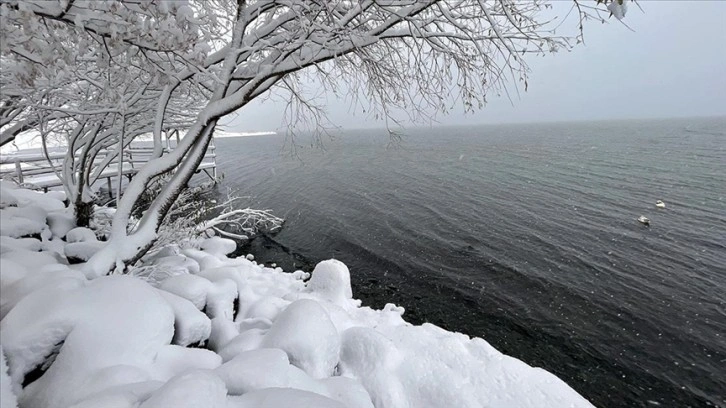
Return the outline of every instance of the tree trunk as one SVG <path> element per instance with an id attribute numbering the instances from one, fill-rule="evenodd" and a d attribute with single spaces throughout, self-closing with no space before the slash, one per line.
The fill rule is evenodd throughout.
<path id="1" fill-rule="evenodd" d="M 88 228 L 94 212 L 94 202 L 85 202 L 79 197 L 76 201 L 74 206 L 75 218 L 76 225 L 80 227 L 84 227 Z"/>

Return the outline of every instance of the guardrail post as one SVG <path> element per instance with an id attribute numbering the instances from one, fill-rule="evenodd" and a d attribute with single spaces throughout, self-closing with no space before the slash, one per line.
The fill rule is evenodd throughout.
<path id="1" fill-rule="evenodd" d="M 16 159 L 15 164 L 16 174 L 18 181 L 19 184 L 22 184 L 24 182 L 23 177 L 21 164 L 19 160 L 20 159 Z"/>

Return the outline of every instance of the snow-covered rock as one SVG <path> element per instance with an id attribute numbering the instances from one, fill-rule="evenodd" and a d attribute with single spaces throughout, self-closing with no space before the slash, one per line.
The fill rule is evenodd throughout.
<path id="1" fill-rule="evenodd" d="M 393 373 L 400 365 L 403 359 L 395 346 L 390 340 L 372 328 L 357 327 L 346 330 L 343 334 L 340 356 L 340 369 L 342 374 L 358 378 L 368 392 L 376 408 L 411 407 L 417 406 L 411 404 L 405 389 L 399 378 Z M 423 376 L 429 376 L 433 373 L 419 373 Z"/>
<path id="2" fill-rule="evenodd" d="M 230 239 L 223 238 L 219 237 L 212 237 L 203 241 L 200 246 L 202 250 L 215 256 L 223 258 L 227 255 L 235 251 L 237 247 L 236 242 Z"/>
<path id="3" fill-rule="evenodd" d="M 158 266 L 167 266 L 172 268 L 176 268 L 185 269 L 189 273 L 197 273 L 201 270 L 198 262 L 192 258 L 187 257 L 182 255 L 169 255 L 171 256 L 160 257 L 155 259 L 151 264 Z"/>
<path id="4" fill-rule="evenodd" d="M 315 393 L 289 388 L 266 388 L 266 389 L 250 392 L 240 396 L 228 397 L 228 408 L 286 408 L 291 406 L 291 402 L 294 401 L 294 408 L 347 408 L 342 403 Z"/>
<path id="5" fill-rule="evenodd" d="M 211 332 L 207 346 L 211 350 L 218 352 L 233 339 L 239 335 L 239 330 L 236 324 L 223 316 L 219 316 L 211 319 Z"/>
<path id="6" fill-rule="evenodd" d="M 100 407 L 111 408 L 137 408 L 141 402 L 150 398 L 164 383 L 160 381 L 144 381 L 140 382 L 111 387 L 85 398 L 81 401 L 69 408 L 96 408 Z"/>
<path id="7" fill-rule="evenodd" d="M 215 370 L 216 374 L 225 382 L 230 395 L 241 395 L 251 391 L 273 387 L 288 388 L 294 388 L 322 394 L 326 393 L 326 388 L 297 367 L 290 364 L 287 354 L 279 349 L 266 349 L 262 348 L 241 353 Z"/>
<path id="8" fill-rule="evenodd" d="M 206 341 L 209 337 L 211 333 L 211 321 L 205 314 L 201 312 L 189 301 L 177 295 L 161 290 L 160 293 L 173 309 L 175 318 L 174 327 L 174 336 L 172 340 L 173 344 L 184 346 L 195 344 Z"/>
<path id="9" fill-rule="evenodd" d="M 336 304 L 345 304 L 348 299 L 352 299 L 352 293 L 349 270 L 345 264 L 335 259 L 331 259 L 318 263 L 312 273 L 312 276 L 308 282 L 308 286 L 311 292 L 315 293 L 322 298 Z"/>
<path id="10" fill-rule="evenodd" d="M 3 288 L 2 297 L 0 297 L 0 319 L 6 316 L 24 297 L 45 287 L 72 289 L 85 285 L 86 281 L 85 277 L 80 272 L 69 269 L 63 265 L 64 269 L 60 270 L 55 268 L 42 268 L 38 271 L 28 274 L 24 277 Z"/>
<path id="11" fill-rule="evenodd" d="M 375 408 L 368 393 L 359 381 L 351 378 L 339 376 L 335 376 L 320 381 L 326 388 L 325 394 L 332 399 L 342 402 L 347 408 Z"/>
<path id="12" fill-rule="evenodd" d="M 37 270 L 46 265 L 53 265 L 66 262 L 61 257 L 54 253 L 45 251 L 37 252 L 25 249 L 17 249 L 2 255 L 3 259 L 11 261 L 24 266 L 28 270 Z"/>
<path id="13" fill-rule="evenodd" d="M 67 243 L 87 242 L 92 242 L 97 241 L 96 235 L 91 229 L 83 227 L 76 227 L 66 232 L 65 238 Z"/>
<path id="14" fill-rule="evenodd" d="M 64 238 L 68 232 L 75 227 L 75 218 L 70 208 L 62 211 L 56 211 L 52 212 L 47 215 L 47 222 L 53 235 L 60 238 Z"/>
<path id="15" fill-rule="evenodd" d="M 222 280 L 229 280 L 235 283 L 238 291 L 246 285 L 245 280 L 239 268 L 231 266 L 223 266 L 220 267 L 202 270 L 196 274 L 207 279 L 212 282 L 216 282 Z"/>
<path id="16" fill-rule="evenodd" d="M 106 242 L 96 241 L 84 241 L 80 242 L 73 242 L 64 246 L 64 254 L 69 260 L 73 259 L 83 261 L 87 261 L 96 253 L 106 246 Z"/>
<path id="17" fill-rule="evenodd" d="M 289 301 L 273 296 L 264 296 L 249 306 L 246 311 L 245 316 L 250 319 L 258 319 L 263 318 L 273 322 L 282 310 L 286 308 L 290 303 Z"/>
<path id="18" fill-rule="evenodd" d="M 187 273 L 169 277 L 159 284 L 159 288 L 163 290 L 181 297 L 190 301 L 197 309 L 202 310 L 206 305 L 208 293 L 212 287 L 212 283 L 205 278 Z"/>
<path id="19" fill-rule="evenodd" d="M 3 294 L 3 298 L 5 295 L 4 288 L 10 285 L 26 276 L 28 272 L 25 266 L 19 263 L 4 257 L 0 257 L 0 290 Z"/>
<path id="20" fill-rule="evenodd" d="M 318 303 L 311 300 L 303 299 L 292 303 L 280 314 L 267 333 L 262 343 L 262 347 L 277 348 L 282 349 L 287 353 L 291 363 L 303 370 L 314 378 L 330 377 L 333 373 L 337 364 L 340 350 L 340 338 L 326 311 Z"/>
<path id="21" fill-rule="evenodd" d="M 19 217 L 27 219 L 35 222 L 41 224 L 46 224 L 47 217 L 48 213 L 45 209 L 36 205 L 25 205 L 27 206 L 8 208 L 1 210 L 3 214 L 15 217 Z"/>
<path id="22" fill-rule="evenodd" d="M 72 289 L 44 288 L 36 291 L 23 298 L 0 322 L 0 340 L 5 350 L 15 390 L 19 390 L 25 376 L 56 351 L 58 355 L 41 377 L 24 388 L 19 398 L 22 405 L 36 407 L 66 407 L 107 387 L 148 380 L 146 370 L 154 361 L 162 346 L 170 344 L 174 330 L 174 314 L 172 309 L 156 290 L 138 279 L 126 276 L 100 277 L 84 287 Z"/>
<path id="23" fill-rule="evenodd" d="M 0 236 L 0 254 L 13 251 L 18 249 L 31 251 L 36 252 L 43 250 L 43 245 L 41 241 L 36 238 L 13 238 L 6 236 Z"/>
<path id="24" fill-rule="evenodd" d="M 225 362 L 229 361 L 241 353 L 263 347 L 262 344 L 266 330 L 257 328 L 252 328 L 239 333 L 240 334 L 229 341 L 217 352 Z"/>
<path id="25" fill-rule="evenodd" d="M 18 207 L 23 207 L 33 205 L 43 208 L 47 212 L 64 209 L 66 204 L 51 195 L 25 189 L 20 188 L 12 190 L 12 194 L 18 201 Z"/>
<path id="26" fill-rule="evenodd" d="M 226 389 L 223 381 L 216 376 L 206 371 L 195 371 L 180 375 L 170 380 L 157 391 L 147 400 L 142 403 L 139 408 L 227 408 L 227 404 Z"/>
<path id="27" fill-rule="evenodd" d="M 212 283 L 207 294 L 205 310 L 207 315 L 211 318 L 219 317 L 223 317 L 229 320 L 233 320 L 235 316 L 235 309 L 238 302 L 238 292 L 237 285 L 232 281 L 228 279 L 220 279 Z"/>
<path id="28" fill-rule="evenodd" d="M 0 408 L 17 408 L 17 399 L 13 391 L 4 353 L 1 344 L 0 347 Z"/>
<path id="29" fill-rule="evenodd" d="M 169 345 L 161 348 L 156 355 L 152 366 L 149 371 L 152 378 L 164 382 L 169 381 L 172 377 L 196 370 L 212 370 L 218 367 L 222 364 L 222 360 L 220 356 L 209 350 L 198 348 L 189 348 L 176 345 Z"/>
<path id="30" fill-rule="evenodd" d="M 34 235 L 40 235 L 43 230 L 47 228 L 46 224 L 24 217 L 14 215 L 9 212 L 10 208 L 4 210 L 0 210 L 0 235 L 17 238 Z"/>
<path id="31" fill-rule="evenodd" d="M 7 207 L 13 207 L 17 206 L 19 202 L 16 196 L 15 196 L 10 188 L 7 188 L 3 185 L 0 189 L 0 209 L 3 209 Z"/>

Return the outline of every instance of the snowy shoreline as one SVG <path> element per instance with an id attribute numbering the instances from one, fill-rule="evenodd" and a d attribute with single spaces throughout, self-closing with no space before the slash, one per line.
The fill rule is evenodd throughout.
<path id="1" fill-rule="evenodd" d="M 237 248 L 235 242 L 217 237 L 199 241 L 197 246 L 170 246 L 146 257 L 127 275 L 116 275 L 90 279 L 83 261 L 104 246 L 92 230 L 74 227 L 71 209 L 64 206 L 62 192 L 38 193 L 0 181 L 0 351 L 0 408 L 13 407 L 309 407 L 592 407 L 590 403 L 553 374 L 500 353 L 483 340 L 449 332 L 430 324 L 412 325 L 403 320 L 404 308 L 388 303 L 381 311 L 363 306 L 353 296 L 348 268 L 336 259 L 320 262 L 311 274 L 301 271 L 289 272 L 262 266 L 249 259 L 227 257 Z M 68 258 L 76 258 L 82 262 L 69 265 Z"/>

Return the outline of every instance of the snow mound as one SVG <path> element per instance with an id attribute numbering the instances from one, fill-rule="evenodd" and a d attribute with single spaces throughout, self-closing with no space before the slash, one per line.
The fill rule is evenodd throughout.
<path id="1" fill-rule="evenodd" d="M 18 249 L 31 251 L 35 252 L 39 252 L 43 249 L 43 245 L 41 241 L 36 238 L 14 238 L 6 236 L 0 236 L 0 246 L 2 249 L 0 253 L 10 252 Z"/>
<path id="2" fill-rule="evenodd" d="M 235 316 L 235 310 L 239 295 L 236 284 L 232 281 L 228 279 L 222 279 L 213 282 L 208 291 L 207 296 L 205 309 L 206 313 L 210 318 L 223 317 L 229 320 L 233 320 Z"/>
<path id="3" fill-rule="evenodd" d="M 65 234 L 66 242 L 70 243 L 87 242 L 92 242 L 97 241 L 96 235 L 91 229 L 83 227 L 76 227 L 66 232 L 66 236 Z"/>
<path id="4" fill-rule="evenodd" d="M 290 304 L 290 302 L 274 296 L 264 296 L 249 306 L 246 311 L 245 315 L 247 319 L 265 319 L 269 321 L 274 321 L 281 311 Z"/>
<path id="5" fill-rule="evenodd" d="M 232 321 L 221 316 L 211 319 L 211 332 L 207 346 L 211 350 L 218 352 L 233 339 L 239 335 L 239 330 L 237 325 Z M 225 357 L 220 354 L 223 359 Z"/>
<path id="6" fill-rule="evenodd" d="M 47 228 L 46 224 L 23 217 L 18 216 L 8 213 L 9 209 L 0 210 L 0 235 L 16 238 L 19 238 L 24 236 L 39 235 Z"/>
<path id="7" fill-rule="evenodd" d="M 45 224 L 48 212 L 42 208 L 35 205 L 29 205 L 22 207 L 13 207 L 0 210 L 6 217 L 17 217 L 27 219 L 40 224 Z"/>
<path id="8" fill-rule="evenodd" d="M 4 258 L 0 258 L 0 291 L 3 295 L 3 298 L 6 295 L 5 288 L 10 285 L 26 276 L 28 274 L 26 267 L 19 263 L 3 257 Z"/>
<path id="9" fill-rule="evenodd" d="M 151 287 L 138 279 L 126 276 L 100 277 L 84 287 L 74 289 L 46 288 L 34 292 L 22 299 L 0 322 L 0 340 L 5 350 L 15 391 L 19 389 L 27 374 L 38 366 L 51 363 L 42 376 L 24 388 L 18 398 L 23 406 L 59 408 L 68 406 L 107 387 L 147 380 L 145 373 L 156 357 L 161 347 L 170 343 L 173 335 L 174 314 L 167 302 Z M 47 357 L 57 352 L 54 362 L 48 362 Z"/>
<path id="10" fill-rule="evenodd" d="M 60 263 L 65 263 L 65 260 L 61 260 L 62 257 L 52 252 L 45 251 L 37 252 L 25 249 L 16 249 L 2 255 L 3 259 L 11 261 L 24 266 L 28 270 L 37 270 L 45 266 L 52 265 L 56 265 Z"/>
<path id="11" fill-rule="evenodd" d="M 277 318 L 267 333 L 262 343 L 262 347 L 277 348 L 282 349 L 287 353 L 291 363 L 303 370 L 314 378 L 323 378 L 332 376 L 338 361 L 338 357 L 340 350 L 340 337 L 327 312 L 316 301 L 301 299 L 289 305 Z"/>
<path id="12" fill-rule="evenodd" d="M 24 297 L 45 287 L 62 288 L 66 288 L 71 289 L 83 286 L 86 282 L 85 278 L 80 272 L 71 270 L 67 268 L 63 270 L 44 268 L 39 271 L 30 274 L 16 281 L 4 288 L 0 300 L 0 318 L 5 317 Z"/>
<path id="13" fill-rule="evenodd" d="M 164 266 L 172 268 L 184 269 L 189 273 L 197 273 L 201 270 L 198 262 L 192 258 L 187 257 L 182 255 L 171 255 L 169 256 L 160 257 L 153 260 L 152 265 L 160 266 Z"/>
<path id="14" fill-rule="evenodd" d="M 33 205 L 43 208 L 45 211 L 50 212 L 56 210 L 61 210 L 65 208 L 65 204 L 61 201 L 51 195 L 19 188 L 12 191 L 12 195 L 17 199 L 18 207 L 23 207 Z"/>
<path id="15" fill-rule="evenodd" d="M 137 408 L 141 402 L 146 400 L 165 383 L 158 381 L 144 381 L 125 385 L 111 387 L 86 398 L 80 402 L 71 406 L 70 408 L 96 408 L 100 407 L 109 408 Z"/>
<path id="16" fill-rule="evenodd" d="M 70 260 L 72 259 L 84 261 L 87 261 L 96 253 L 106 246 L 106 242 L 96 241 L 86 241 L 84 242 L 73 242 L 66 245 L 65 244 L 64 251 L 65 256 Z"/>
<path id="17" fill-rule="evenodd" d="M 186 346 L 203 342 L 209 338 L 211 331 L 211 321 L 205 314 L 201 312 L 189 301 L 179 296 L 162 290 L 159 292 L 172 308 L 174 312 L 174 335 L 172 343 L 182 346 Z"/>
<path id="18" fill-rule="evenodd" d="M 19 202 L 17 198 L 9 188 L 7 188 L 3 185 L 0 189 L 0 209 L 3 209 L 7 207 L 11 207 L 17 206 Z"/>
<path id="19" fill-rule="evenodd" d="M 307 284 L 311 292 L 315 293 L 322 298 L 336 304 L 345 304 L 348 299 L 352 299 L 352 293 L 349 270 L 345 264 L 335 259 L 331 259 L 318 263 L 312 273 L 312 277 Z"/>
<path id="20" fill-rule="evenodd" d="M 355 328 L 347 330 L 343 335 L 341 357 L 341 374 L 360 379 L 370 394 L 376 407 L 423 406 L 445 406 L 468 407 L 494 406 L 531 408 L 540 407 L 592 407 L 587 401 L 555 376 L 541 369 L 530 367 L 519 360 L 502 354 L 481 339 L 472 339 L 462 334 L 449 332 L 430 324 L 419 326 L 401 326 L 379 330 Z"/>
<path id="21" fill-rule="evenodd" d="M 72 211 L 66 210 L 62 211 L 55 211 L 48 214 L 47 218 L 47 222 L 53 235 L 60 238 L 64 238 L 68 232 L 75 227 L 75 219 Z"/>
<path id="22" fill-rule="evenodd" d="M 339 402 L 315 393 L 289 388 L 267 388 L 262 390 L 250 392 L 238 397 L 229 397 L 227 407 L 232 408 L 286 408 L 291 407 L 291 402 L 294 401 L 294 408 L 346 408 L 346 406 Z"/>
<path id="23" fill-rule="evenodd" d="M 176 345 L 163 346 L 156 355 L 154 362 L 149 371 L 150 374 L 153 379 L 165 382 L 177 375 L 196 370 L 212 370 L 220 366 L 222 362 L 220 356 L 209 350 L 197 348 L 189 348 Z"/>
<path id="24" fill-rule="evenodd" d="M 67 196 L 65 192 L 61 190 L 52 190 L 44 193 L 45 196 L 62 202 L 67 200 Z"/>
<path id="25" fill-rule="evenodd" d="M 11 380 L 8 374 L 8 369 L 2 347 L 0 344 L 0 408 L 17 408 L 17 399 L 12 389 Z"/>
<path id="26" fill-rule="evenodd" d="M 237 246 L 236 242 L 230 239 L 223 238 L 219 237 L 212 237 L 205 240 L 201 243 L 200 248 L 204 251 L 218 257 L 224 257 L 228 254 L 232 253 L 236 250 Z"/>
<path id="27" fill-rule="evenodd" d="M 195 371 L 175 377 L 164 385 L 147 400 L 141 404 L 139 408 L 227 408 L 226 390 L 223 382 L 219 378 L 212 374 L 204 371 Z"/>
<path id="28" fill-rule="evenodd" d="M 343 334 L 340 358 L 340 366 L 341 374 L 358 378 L 368 392 L 376 408 L 393 407 L 415 407 L 410 402 L 401 380 L 394 374 L 394 370 L 398 368 L 402 361 L 402 357 L 393 343 L 374 329 L 361 327 L 347 329 Z M 454 404 L 446 406 L 458 406 Z M 426 372 L 421 375 L 428 375 Z M 437 406 L 433 404 L 429 406 Z"/>
<path id="29" fill-rule="evenodd" d="M 216 374 L 225 382 L 230 395 L 241 395 L 254 390 L 274 387 L 285 388 L 293 388 L 323 394 L 326 389 L 300 369 L 291 365 L 285 352 L 279 349 L 268 349 L 264 348 L 241 353 L 215 370 Z"/>
<path id="30" fill-rule="evenodd" d="M 208 293 L 212 287 L 212 283 L 208 280 L 199 276 L 190 274 L 179 274 L 181 275 L 172 276 L 166 279 L 161 282 L 159 288 L 163 290 L 181 297 L 191 302 L 198 310 L 202 310 L 206 305 Z"/>

